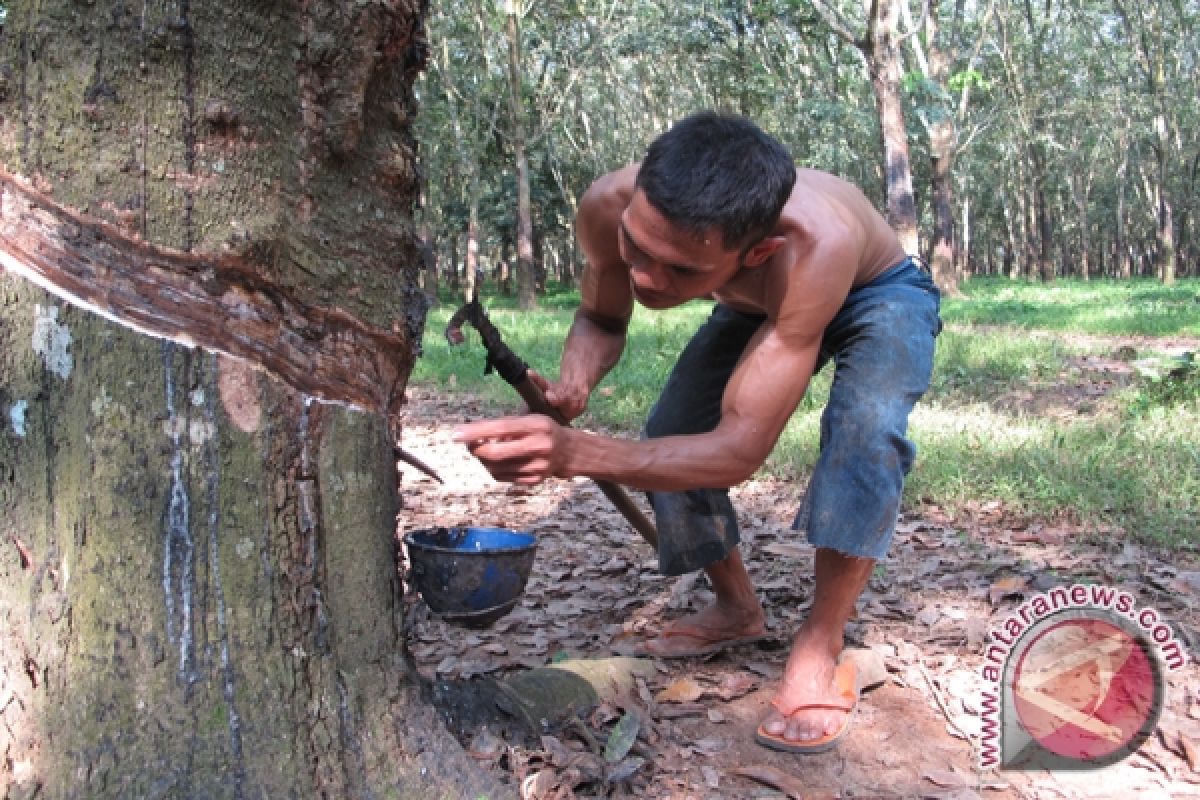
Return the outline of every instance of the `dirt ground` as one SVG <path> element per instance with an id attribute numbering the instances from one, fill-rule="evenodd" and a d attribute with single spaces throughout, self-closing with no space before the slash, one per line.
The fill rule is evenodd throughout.
<path id="1" fill-rule="evenodd" d="M 790 636 L 803 619 L 812 591 L 812 548 L 789 528 L 802 489 L 789 483 L 754 479 L 733 491 L 743 535 L 742 551 L 765 607 L 773 639 L 703 659 L 652 662 L 655 670 L 630 693 L 592 709 L 579 720 L 524 737 L 517 728 L 448 710 L 445 715 L 472 756 L 527 798 L 614 797 L 676 798 L 881 797 L 996 798 L 1200 798 L 1200 615 L 1200 568 L 1194 559 L 1119 541 L 1101 546 L 1087 531 L 1063 525 L 1013 520 L 999 507 L 982 507 L 968 519 L 951 519 L 934 507 L 903 515 L 888 560 L 877 568 L 848 633 L 848 646 L 870 650 L 886 669 L 883 685 L 863 694 L 849 736 L 827 754 L 799 756 L 764 749 L 752 738 L 783 670 Z M 656 572 L 656 556 L 587 480 L 554 481 L 529 490 L 496 484 L 451 436 L 454 423 L 481 416 L 461 394 L 449 398 L 411 389 L 402 445 L 441 474 L 443 485 L 403 465 L 404 503 L 400 533 L 436 526 L 479 525 L 529 530 L 539 539 L 533 574 L 517 609 L 483 631 L 450 626 L 431 612 L 416 592 L 406 592 L 409 651 L 422 675 L 442 688 L 510 676 L 566 658 L 605 659 L 669 620 L 705 605 L 711 597 L 702 577 L 666 578 Z M 1023 600 L 1040 591 L 1078 581 L 1122 588 L 1169 620 L 1192 661 L 1168 675 L 1165 705 L 1157 732 L 1133 756 L 1098 772 L 980 772 L 978 765 L 985 639 Z"/>

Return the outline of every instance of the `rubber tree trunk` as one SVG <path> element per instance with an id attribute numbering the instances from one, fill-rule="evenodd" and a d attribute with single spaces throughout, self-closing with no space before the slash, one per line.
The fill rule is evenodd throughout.
<path id="1" fill-rule="evenodd" d="M 955 234 L 953 219 L 953 154 L 956 137 L 952 121 L 940 120 L 930 125 L 931 173 L 930 180 L 934 221 L 931 269 L 935 282 L 943 294 L 955 296 L 960 294 L 958 276 L 956 269 Z"/>
<path id="2" fill-rule="evenodd" d="M 537 308 L 537 287 L 534 257 L 530 166 L 528 161 L 524 105 L 522 93 L 523 78 L 520 42 L 519 0 L 505 0 L 506 31 L 511 122 L 511 144 L 513 151 L 517 190 L 516 224 L 515 229 L 517 258 L 516 269 L 518 304 L 523 311 Z"/>
<path id="3" fill-rule="evenodd" d="M 1160 113 L 1156 115 L 1154 122 L 1156 138 L 1155 156 L 1156 166 L 1156 182 L 1154 188 L 1156 235 L 1158 250 L 1158 278 L 1165 285 L 1175 285 L 1177 274 L 1177 250 L 1175 234 L 1174 211 L 1168 181 L 1170 169 L 1170 136 L 1165 115 Z"/>
<path id="4" fill-rule="evenodd" d="M 0 274 L 0 795 L 12 798 L 137 797 L 178 798 L 502 796 L 445 733 L 405 664 L 394 541 L 398 503 L 390 424 L 383 418 L 316 403 L 244 362 L 147 337 L 64 303 L 7 271 Z M 416 191 L 411 84 L 422 62 L 424 8 L 417 2 L 220 4 L 47 0 L 9 4 L 0 58 L 8 83 L 0 108 L 0 165 L 63 204 L 135 239 L 197 255 L 235 255 L 289 295 L 398 333 L 414 352 L 423 324 L 411 214 Z M 323 332 L 301 327 L 284 335 L 299 341 Z M 205 334 L 219 335 L 223 320 L 213 319 Z"/>
<path id="5" fill-rule="evenodd" d="M 937 112 L 921 115 L 929 140 L 931 209 L 933 218 L 930 263 L 933 280 L 945 296 L 959 296 L 959 268 L 964 260 L 957 254 L 954 218 L 954 159 L 958 141 L 958 127 L 955 111 L 948 107 Z M 949 83 L 951 55 L 943 45 L 940 21 L 941 9 L 940 0 L 929 0 L 924 20 L 924 47 L 918 39 L 909 44 L 918 55 L 917 61 L 926 78 L 945 90 Z M 961 94 L 958 116 L 965 114 L 967 94 L 964 90 Z M 901 15 L 911 27 L 906 5 L 900 4 Z M 964 221 L 966 217 L 966 201 L 964 197 Z M 921 57 L 923 49 L 928 57 Z"/>
<path id="6" fill-rule="evenodd" d="M 908 142 L 901 93 L 901 57 L 898 39 L 899 0 L 880 0 L 871 4 L 866 38 L 858 45 L 866 60 L 879 118 L 886 191 L 886 215 L 907 253 L 920 254 L 917 220 Z"/>

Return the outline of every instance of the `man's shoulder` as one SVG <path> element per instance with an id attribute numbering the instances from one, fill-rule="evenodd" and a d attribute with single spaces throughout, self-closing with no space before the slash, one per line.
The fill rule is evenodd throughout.
<path id="1" fill-rule="evenodd" d="M 592 269 L 604 269 L 620 265 L 618 246 L 618 232 L 621 218 L 632 197 L 637 164 L 608 173 L 595 180 L 580 200 L 575 219 L 575 230 L 577 239 Z"/>
<path id="2" fill-rule="evenodd" d="M 618 216 L 628 204 L 633 194 L 639 164 L 632 164 L 605 174 L 595 179 L 586 191 L 580 202 L 579 213 L 585 215 Z"/>

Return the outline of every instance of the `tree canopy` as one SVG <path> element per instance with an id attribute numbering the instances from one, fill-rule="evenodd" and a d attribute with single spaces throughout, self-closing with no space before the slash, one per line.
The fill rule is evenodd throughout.
<path id="1" fill-rule="evenodd" d="M 954 2 L 881 0 L 870 19 L 859 5 L 839 0 L 689 0 L 677 3 L 598 0 L 472 0 L 434 7 L 429 21 L 433 54 L 422 84 L 418 133 L 426 183 L 425 221 L 448 279 L 461 279 L 469 244 L 476 239 L 482 267 L 507 282 L 517 261 L 520 181 L 528 180 L 536 286 L 548 277 L 570 282 L 580 266 L 569 229 L 576 199 L 599 174 L 637 159 L 650 139 L 687 112 L 710 107 L 747 114 L 784 141 L 801 165 L 824 169 L 856 182 L 883 209 L 893 206 L 884 165 L 885 112 L 871 79 L 883 66 L 876 40 L 888 34 L 897 44 L 900 106 L 921 255 L 936 257 L 935 246 L 950 248 L 948 282 L 982 273 L 1051 279 L 1057 276 L 1153 276 L 1166 282 L 1198 271 L 1194 224 L 1200 168 L 1200 120 L 1193 98 L 1200 94 L 1195 31 L 1200 5 L 1196 0 L 1136 4 L 1123 0 L 958 0 Z M 513 153 L 523 150 L 529 168 L 519 175 Z M 519 22 L 515 62 L 509 21 Z M 509 103 L 515 85 L 521 103 Z"/>

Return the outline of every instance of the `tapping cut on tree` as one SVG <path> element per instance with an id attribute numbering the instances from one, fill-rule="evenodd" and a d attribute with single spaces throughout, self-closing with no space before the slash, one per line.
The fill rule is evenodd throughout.
<path id="1" fill-rule="evenodd" d="M 400 325 L 391 330 L 374 327 L 341 310 L 311 305 L 263 277 L 256 266 L 232 257 L 217 258 L 181 252 L 136 239 L 114 226 L 71 210 L 13 176 L 0 171 L 0 265 L 58 295 L 142 333 L 230 355 L 270 371 L 301 392 L 329 402 L 386 415 L 395 414 L 403 403 L 406 380 L 415 360 L 416 347 Z"/>

